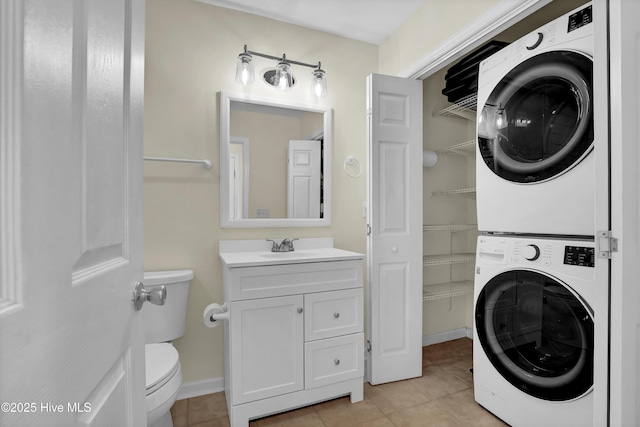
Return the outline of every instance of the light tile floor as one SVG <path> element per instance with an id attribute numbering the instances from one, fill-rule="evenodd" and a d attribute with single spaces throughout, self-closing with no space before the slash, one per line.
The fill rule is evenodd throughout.
<path id="1" fill-rule="evenodd" d="M 369 427 L 490 426 L 506 426 L 504 423 L 476 403 L 473 396 L 473 379 L 470 369 L 472 365 L 472 340 L 464 338 L 423 348 L 423 377 L 375 386 L 364 383 L 364 401 L 351 405 L 348 396 L 273 416 L 251 421 L 250 427 L 282 426 L 287 427 L 328 427 L 365 426 Z M 229 426 L 224 392 L 177 401 L 171 409 L 175 427 L 208 427 Z"/>

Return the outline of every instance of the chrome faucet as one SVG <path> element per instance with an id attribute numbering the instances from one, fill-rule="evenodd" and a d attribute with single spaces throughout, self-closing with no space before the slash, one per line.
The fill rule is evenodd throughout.
<path id="1" fill-rule="evenodd" d="M 271 252 L 290 252 L 295 250 L 293 245 L 293 241 L 298 240 L 298 238 L 293 239 L 285 238 L 278 244 L 275 240 L 269 239 L 265 239 L 273 243 L 272 245 Z"/>

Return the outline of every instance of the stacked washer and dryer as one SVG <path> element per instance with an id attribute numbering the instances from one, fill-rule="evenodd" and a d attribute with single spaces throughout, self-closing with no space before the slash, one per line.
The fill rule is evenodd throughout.
<path id="1" fill-rule="evenodd" d="M 593 423 L 594 325 L 595 247 L 594 232 L 593 32 L 591 4 L 587 4 L 545 25 L 481 62 L 478 86 L 477 181 L 478 237 L 474 293 L 474 391 L 476 401 L 507 423 L 516 426 L 585 426 Z"/>

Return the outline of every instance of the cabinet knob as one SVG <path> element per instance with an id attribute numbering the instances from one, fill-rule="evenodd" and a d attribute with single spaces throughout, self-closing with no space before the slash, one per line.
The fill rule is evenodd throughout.
<path id="1" fill-rule="evenodd" d="M 298 313 L 302 313 L 303 312 L 303 308 L 301 307 L 300 306 L 297 310 Z"/>
<path id="2" fill-rule="evenodd" d="M 336 319 L 340 317 L 340 313 L 336 312 L 334 314 L 334 318 L 336 318 Z"/>
<path id="3" fill-rule="evenodd" d="M 340 364 L 340 360 L 338 359 L 334 359 L 334 363 L 336 366 Z"/>
<path id="4" fill-rule="evenodd" d="M 397 246 L 393 246 L 391 249 L 392 253 L 398 253 L 398 249 L 399 250 Z"/>

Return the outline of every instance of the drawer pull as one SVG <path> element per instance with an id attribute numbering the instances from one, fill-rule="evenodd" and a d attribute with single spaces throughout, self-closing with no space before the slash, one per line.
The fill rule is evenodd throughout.
<path id="1" fill-rule="evenodd" d="M 303 308 L 301 307 L 300 306 L 297 310 L 298 313 L 302 313 L 303 312 Z"/>
<path id="2" fill-rule="evenodd" d="M 340 317 L 340 313 L 336 312 L 335 312 L 333 316 L 334 316 L 334 318 L 338 319 Z"/>
<path id="3" fill-rule="evenodd" d="M 334 359 L 334 363 L 336 366 L 340 364 L 340 360 L 338 359 Z"/>

